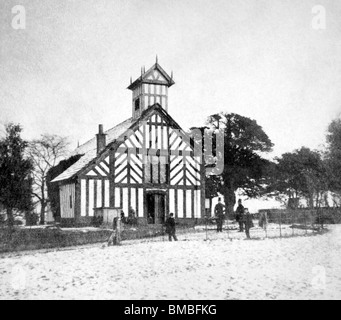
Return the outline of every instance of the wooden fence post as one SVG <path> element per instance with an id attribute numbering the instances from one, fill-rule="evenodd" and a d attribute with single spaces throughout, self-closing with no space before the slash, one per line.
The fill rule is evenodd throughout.
<path id="1" fill-rule="evenodd" d="M 281 222 L 282 217 L 281 210 L 279 213 L 279 220 L 280 234 L 280 238 L 282 238 L 282 231 L 281 227 L 282 221 Z"/>

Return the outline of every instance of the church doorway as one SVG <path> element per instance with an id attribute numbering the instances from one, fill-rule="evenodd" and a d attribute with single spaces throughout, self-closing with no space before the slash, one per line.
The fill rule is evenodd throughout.
<path id="1" fill-rule="evenodd" d="M 148 223 L 151 224 L 161 224 L 165 222 L 166 206 L 166 195 L 164 192 L 156 191 L 148 191 L 146 197 L 146 203 L 147 211 Z"/>

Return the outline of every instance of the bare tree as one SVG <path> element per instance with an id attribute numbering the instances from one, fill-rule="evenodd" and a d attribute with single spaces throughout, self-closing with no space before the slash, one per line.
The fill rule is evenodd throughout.
<path id="1" fill-rule="evenodd" d="M 33 175 L 33 196 L 36 200 L 34 205 L 40 204 L 40 224 L 45 224 L 45 213 L 49 200 L 47 194 L 46 176 L 49 169 L 57 165 L 60 160 L 64 159 L 67 154 L 69 145 L 67 138 L 58 136 L 57 135 L 43 134 L 40 139 L 33 140 L 29 143 L 28 152 L 29 157 L 31 158 L 34 166 Z"/>

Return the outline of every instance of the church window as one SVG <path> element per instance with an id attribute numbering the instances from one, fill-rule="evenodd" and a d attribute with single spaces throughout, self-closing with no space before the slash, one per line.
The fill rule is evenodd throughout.
<path id="1" fill-rule="evenodd" d="M 138 97 L 135 101 L 135 111 L 138 111 L 140 108 L 140 100 Z"/>
<path id="2" fill-rule="evenodd" d="M 146 164 L 145 165 L 145 183 L 152 183 L 157 184 L 161 183 L 162 184 L 167 183 L 167 158 L 164 156 L 148 156 L 148 160 Z"/>

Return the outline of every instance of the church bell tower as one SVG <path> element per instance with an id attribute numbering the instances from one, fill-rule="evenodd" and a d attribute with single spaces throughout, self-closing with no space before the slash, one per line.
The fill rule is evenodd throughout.
<path id="1" fill-rule="evenodd" d="M 141 76 L 133 82 L 129 85 L 128 89 L 132 91 L 132 115 L 134 119 L 139 118 L 144 110 L 156 103 L 160 104 L 162 108 L 168 111 L 168 88 L 175 84 L 173 80 L 173 74 L 170 76 L 164 71 L 158 63 L 158 60 L 156 56 L 156 62 L 149 70 L 145 71 L 145 67 L 141 68 Z"/>

